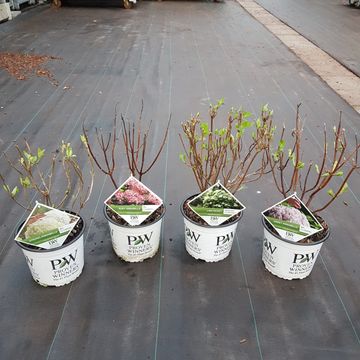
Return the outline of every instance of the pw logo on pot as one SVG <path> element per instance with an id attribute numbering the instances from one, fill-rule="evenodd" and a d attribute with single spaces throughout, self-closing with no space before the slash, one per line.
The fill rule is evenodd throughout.
<path id="1" fill-rule="evenodd" d="M 147 241 L 149 243 L 153 234 L 153 232 L 151 232 L 150 235 L 146 234 L 137 236 L 128 236 L 128 245 L 136 245 L 143 244 Z"/>
<path id="2" fill-rule="evenodd" d="M 77 254 L 77 249 L 74 254 L 72 254 L 70 253 L 69 255 L 65 256 L 60 259 L 51 260 L 52 269 L 55 270 L 60 269 L 66 266 L 66 265 L 70 265 L 72 261 L 75 262 Z"/>
<path id="3" fill-rule="evenodd" d="M 185 233 L 186 231 L 186 235 L 190 240 L 194 240 L 196 242 L 198 241 L 201 235 L 202 234 L 195 234 L 195 232 L 190 230 L 189 228 L 186 228 Z"/>
<path id="4" fill-rule="evenodd" d="M 232 232 L 230 233 L 225 235 L 219 236 L 217 238 L 217 245 L 218 247 L 221 243 L 222 245 L 228 242 L 234 238 L 234 233 Z"/>
<path id="5" fill-rule="evenodd" d="M 308 254 L 295 254 L 294 257 L 293 264 L 299 263 L 303 263 L 313 261 L 315 258 L 315 254 L 317 253 L 312 253 Z"/>
<path id="6" fill-rule="evenodd" d="M 275 245 L 273 248 L 273 246 L 270 242 L 265 239 L 264 240 L 264 247 L 265 247 L 267 251 L 271 252 L 271 254 L 273 254 L 277 248 Z"/>

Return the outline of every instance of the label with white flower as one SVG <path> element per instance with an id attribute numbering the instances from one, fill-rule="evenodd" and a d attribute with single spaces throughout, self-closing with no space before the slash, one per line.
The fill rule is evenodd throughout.
<path id="1" fill-rule="evenodd" d="M 295 242 L 297 242 L 324 229 L 316 218 L 305 205 L 297 196 L 296 193 L 287 198 L 264 211 L 262 213 L 265 219 L 278 234 L 285 239 Z"/>
<path id="2" fill-rule="evenodd" d="M 245 209 L 245 206 L 219 182 L 216 183 L 190 201 L 188 204 L 192 211 L 193 211 L 210 225 L 215 226 L 219 225 L 238 214 Z"/>
<path id="3" fill-rule="evenodd" d="M 37 202 L 29 216 L 20 229 L 15 239 L 17 241 L 26 244 L 45 249 L 51 249 L 59 247 L 63 244 L 73 229 L 80 218 L 79 217 L 64 211 L 59 210 Z"/>
<path id="4" fill-rule="evenodd" d="M 143 222 L 164 203 L 161 199 L 141 182 L 131 175 L 110 197 L 105 200 L 105 205 L 132 226 L 139 225 Z"/>

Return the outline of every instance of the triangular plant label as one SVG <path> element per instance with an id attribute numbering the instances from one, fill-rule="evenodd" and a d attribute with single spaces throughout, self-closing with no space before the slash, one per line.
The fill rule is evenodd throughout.
<path id="1" fill-rule="evenodd" d="M 245 209 L 245 206 L 219 182 L 216 183 L 190 201 L 188 204 L 192 211 L 202 218 L 205 222 L 211 226 L 216 226 L 221 224 Z"/>
<path id="2" fill-rule="evenodd" d="M 131 226 L 139 225 L 144 222 L 147 218 L 163 204 L 163 200 L 159 197 L 141 182 L 131 175 L 110 197 L 105 200 L 105 205 L 127 222 Z"/>
<path id="3" fill-rule="evenodd" d="M 271 224 L 271 225 L 279 235 L 285 239 L 295 242 L 297 242 L 324 229 L 316 218 L 305 205 L 297 196 L 295 192 L 294 194 L 285 199 L 262 212 L 262 214 L 267 222 Z"/>
<path id="4" fill-rule="evenodd" d="M 79 217 L 64 211 L 59 210 L 37 202 L 35 206 L 26 220 L 15 238 L 16 241 L 29 245 L 45 249 L 51 249 L 59 247 L 63 244 L 73 229 L 80 218 Z"/>

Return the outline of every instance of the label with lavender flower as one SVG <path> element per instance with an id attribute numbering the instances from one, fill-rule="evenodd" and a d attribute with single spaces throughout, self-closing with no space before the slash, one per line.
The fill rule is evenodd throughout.
<path id="1" fill-rule="evenodd" d="M 264 211 L 262 213 L 265 219 L 279 235 L 285 239 L 295 242 L 297 242 L 324 229 L 316 218 L 305 205 L 297 196 L 296 193 L 287 198 Z"/>
<path id="2" fill-rule="evenodd" d="M 134 177 L 130 176 L 109 198 L 105 200 L 105 205 L 122 218 L 131 226 L 139 225 L 143 222 L 155 211 L 163 204 L 162 200 L 154 193 L 142 183 Z"/>
<path id="3" fill-rule="evenodd" d="M 30 214 L 20 229 L 15 239 L 16 241 L 44 249 L 50 249 L 60 247 L 65 241 L 75 226 L 79 219 L 79 217 L 64 211 L 61 211 L 37 202 Z"/>
<path id="4" fill-rule="evenodd" d="M 189 207 L 208 224 L 212 226 L 216 226 L 221 224 L 245 209 L 245 206 L 219 182 L 218 182 L 197 196 L 188 203 Z"/>

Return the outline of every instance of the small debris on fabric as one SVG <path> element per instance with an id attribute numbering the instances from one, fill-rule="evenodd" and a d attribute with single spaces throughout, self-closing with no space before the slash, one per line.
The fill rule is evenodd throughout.
<path id="1" fill-rule="evenodd" d="M 0 52 L 0 69 L 6 70 L 10 75 L 14 77 L 18 80 L 28 80 L 31 75 L 35 75 L 39 77 L 44 77 L 48 79 L 50 83 L 56 86 L 59 85 L 53 74 L 47 69 L 42 66 L 50 60 L 61 60 L 60 58 L 52 56 L 44 55 L 39 55 L 23 53 L 18 53 Z"/>

